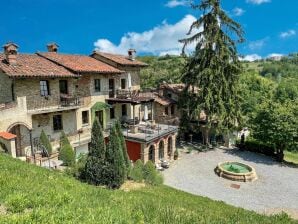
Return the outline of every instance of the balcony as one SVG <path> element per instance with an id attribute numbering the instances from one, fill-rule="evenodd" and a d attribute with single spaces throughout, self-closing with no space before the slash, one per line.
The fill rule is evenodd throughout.
<path id="1" fill-rule="evenodd" d="M 161 124 L 155 124 L 155 122 L 150 121 L 152 122 L 147 121 L 149 122 L 140 122 L 139 124 L 135 125 L 127 125 L 123 131 L 123 135 L 124 135 L 126 139 L 135 141 L 140 142 L 146 142 L 146 143 L 154 141 L 161 138 L 162 137 L 171 134 L 177 133 L 178 129 L 178 127 L 177 126 Z"/>
<path id="2" fill-rule="evenodd" d="M 46 97 L 41 97 L 38 99 L 35 97 L 30 97 L 32 96 L 27 97 L 27 103 L 28 113 L 33 114 L 39 114 L 52 112 L 76 109 L 85 104 L 86 104 L 86 102 L 85 98 L 83 98 L 67 95 L 61 95 L 57 97 L 50 96 Z"/>
<path id="3" fill-rule="evenodd" d="M 112 104 L 115 103 L 130 103 L 134 105 L 139 104 L 151 102 L 155 101 L 154 100 L 154 94 L 150 92 L 140 92 L 140 90 L 124 90 L 120 89 L 122 90 L 116 90 L 115 92 L 109 93 L 110 99 L 109 97 L 108 102 Z"/>
<path id="4" fill-rule="evenodd" d="M 15 102 L 8 102 L 10 103 L 6 103 L 0 104 L 0 111 L 10 109 L 16 107 L 17 107 L 17 103 Z"/>

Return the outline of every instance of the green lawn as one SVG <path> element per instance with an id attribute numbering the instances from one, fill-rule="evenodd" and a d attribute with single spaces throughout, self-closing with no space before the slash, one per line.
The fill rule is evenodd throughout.
<path id="1" fill-rule="evenodd" d="M 84 184 L 64 174 L 55 171 L 51 171 L 41 168 L 13 159 L 6 155 L 0 154 L 0 223 L 8 224 L 13 223 L 102 223 L 167 223 L 171 224 L 196 223 L 251 223 L 296 223 L 285 214 L 281 215 L 268 217 L 228 205 L 222 202 L 216 202 L 207 198 L 196 196 L 173 189 L 165 186 L 157 187 L 147 187 L 137 190 L 129 192 L 124 192 L 120 190 L 113 191 Z"/>
<path id="2" fill-rule="evenodd" d="M 286 151 L 284 152 L 285 156 L 284 159 L 285 161 L 293 163 L 298 165 L 298 152 L 294 152 Z"/>

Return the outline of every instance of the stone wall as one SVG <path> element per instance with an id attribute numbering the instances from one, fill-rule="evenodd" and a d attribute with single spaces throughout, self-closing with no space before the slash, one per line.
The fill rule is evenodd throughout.
<path id="1" fill-rule="evenodd" d="M 28 110 L 32 110 L 46 108 L 50 107 L 57 106 L 60 104 L 60 95 L 59 84 L 59 79 L 22 79 L 17 79 L 15 82 L 15 93 L 16 97 L 22 97 L 26 96 L 27 102 L 27 106 Z M 50 96 L 47 97 L 41 96 L 40 91 L 40 80 L 46 80 L 49 82 Z M 63 78 L 60 79 L 61 80 L 67 80 L 68 82 L 68 86 L 69 94 L 71 95 L 75 95 L 76 93 L 75 84 L 75 80 L 70 78 L 69 79 Z"/>
<path id="2" fill-rule="evenodd" d="M 12 96 L 12 81 L 6 74 L 0 73 L 0 104 L 5 103 L 11 102 L 13 101 Z"/>

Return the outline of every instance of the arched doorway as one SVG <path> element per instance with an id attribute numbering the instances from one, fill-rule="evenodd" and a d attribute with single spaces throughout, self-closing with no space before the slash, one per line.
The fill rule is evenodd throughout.
<path id="1" fill-rule="evenodd" d="M 173 153 L 173 140 L 171 135 L 168 139 L 168 147 L 167 154 L 169 158 L 171 158 Z"/>
<path id="2" fill-rule="evenodd" d="M 17 157 L 26 156 L 27 153 L 25 149 L 26 147 L 30 146 L 30 128 L 27 124 L 19 122 L 20 123 L 15 123 L 10 126 L 7 130 L 8 132 L 16 135 L 17 136 L 15 142 L 16 151 L 16 155 Z"/>
<path id="3" fill-rule="evenodd" d="M 159 160 L 160 160 L 164 159 L 164 141 L 160 141 L 159 146 Z"/>
<path id="4" fill-rule="evenodd" d="M 151 145 L 149 149 L 149 155 L 148 159 L 154 163 L 155 163 L 155 149 L 154 145 Z"/>

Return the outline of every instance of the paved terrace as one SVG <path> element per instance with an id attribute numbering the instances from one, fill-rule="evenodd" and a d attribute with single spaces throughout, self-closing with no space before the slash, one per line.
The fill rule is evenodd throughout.
<path id="1" fill-rule="evenodd" d="M 161 124 L 156 124 L 155 128 L 151 128 L 150 125 L 143 124 L 140 124 L 136 125 L 138 129 L 138 133 L 132 133 L 129 129 L 129 128 L 123 130 L 123 134 L 127 139 L 134 140 L 140 142 L 151 142 L 163 136 L 165 136 L 169 134 L 174 133 L 178 131 L 178 127 L 176 126 Z"/>
<path id="2" fill-rule="evenodd" d="M 170 168 L 164 171 L 165 180 L 165 184 L 173 187 L 182 190 L 198 195 L 205 196 L 215 200 L 219 200 L 235 206 L 268 214 L 284 211 L 298 219 L 298 169 L 277 163 L 272 158 L 258 154 L 249 152 L 243 152 L 236 149 L 232 150 L 217 149 L 212 151 L 202 152 L 193 151 L 191 154 L 181 153 L 180 159 L 172 164 Z M 214 169 L 218 163 L 225 161 L 238 161 L 253 166 L 257 173 L 259 179 L 251 183 L 236 182 L 221 178 L 214 173 Z M 240 185 L 239 190 L 230 186 L 234 184 Z"/>

